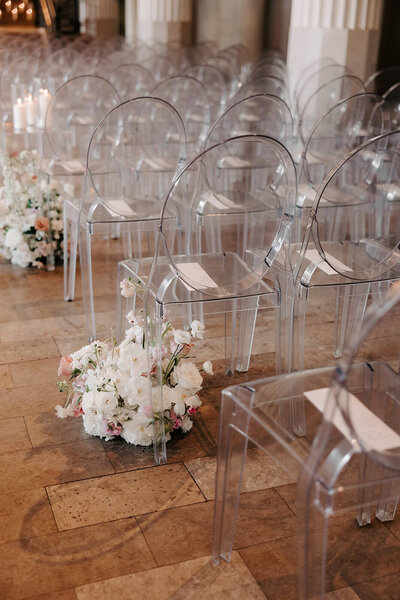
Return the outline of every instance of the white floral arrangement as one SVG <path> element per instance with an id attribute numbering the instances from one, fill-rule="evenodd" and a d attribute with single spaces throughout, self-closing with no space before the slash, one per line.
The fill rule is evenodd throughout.
<path id="1" fill-rule="evenodd" d="M 129 443 L 144 446 L 152 445 L 154 436 L 153 425 L 154 419 L 152 402 L 159 391 L 156 370 L 156 349 L 152 353 L 154 359 L 149 368 L 145 338 L 143 316 L 130 313 L 126 316 L 132 325 L 126 332 L 124 340 L 117 346 L 114 340 L 96 341 L 61 359 L 58 374 L 69 378 L 58 383 L 60 391 L 68 393 L 66 403 L 55 407 L 58 417 L 82 416 L 84 429 L 88 434 L 109 440 L 119 436 Z M 162 393 L 166 442 L 170 440 L 172 431 L 177 430 L 187 433 L 193 426 L 191 418 L 202 404 L 199 395 L 203 380 L 200 370 L 187 359 L 195 338 L 203 339 L 204 325 L 198 321 L 192 321 L 191 331 L 174 330 L 170 322 L 166 320 L 163 324 L 161 353 L 162 365 Z M 212 375 L 212 362 L 206 361 L 200 369 Z"/>
<path id="2" fill-rule="evenodd" d="M 0 253 L 14 264 L 24 267 L 32 266 L 40 268 L 50 260 L 59 261 L 63 258 L 63 205 L 65 198 L 73 198 L 73 186 L 69 184 L 61 184 L 49 183 L 38 178 L 39 159 L 37 153 L 29 151 L 23 151 L 18 154 L 9 155 L 5 154 L 0 154 L 0 167 L 2 178 L 2 185 L 0 189 Z"/>

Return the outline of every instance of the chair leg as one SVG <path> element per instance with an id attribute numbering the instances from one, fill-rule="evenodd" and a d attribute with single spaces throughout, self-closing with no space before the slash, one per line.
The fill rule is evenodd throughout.
<path id="1" fill-rule="evenodd" d="M 341 357 L 345 346 L 351 332 L 354 327 L 359 327 L 362 321 L 365 311 L 370 290 L 370 284 L 358 284 L 354 286 L 338 286 L 337 290 L 336 303 L 335 338 L 334 357 L 337 358 Z"/>
<path id="2" fill-rule="evenodd" d="M 96 330 L 94 305 L 93 282 L 92 268 L 91 251 L 91 234 L 88 230 L 86 224 L 80 228 L 79 240 L 80 262 L 81 268 L 82 288 L 85 314 L 88 337 L 88 341 L 91 342 L 96 339 Z"/>
<path id="3" fill-rule="evenodd" d="M 217 465 L 212 550 L 213 563 L 218 564 L 221 558 L 226 561 L 230 562 L 239 504 L 240 490 L 247 447 L 247 435 L 249 416 L 247 412 L 237 406 L 229 390 L 225 390 L 222 394 L 219 435 Z M 250 390 L 243 388 L 243 396 L 247 397 L 247 403 L 251 402 L 252 394 Z"/>
<path id="4" fill-rule="evenodd" d="M 76 265 L 78 250 L 79 225 L 78 224 L 78 211 L 65 202 L 63 219 L 64 223 L 64 278 L 64 301 L 73 301 L 75 293 Z"/>
<path id="5" fill-rule="evenodd" d="M 243 298 L 240 302 L 240 306 L 238 330 L 237 348 L 236 357 L 236 370 L 239 372 L 243 372 L 248 371 L 251 357 L 254 334 L 257 315 L 259 302 L 258 296 Z"/>

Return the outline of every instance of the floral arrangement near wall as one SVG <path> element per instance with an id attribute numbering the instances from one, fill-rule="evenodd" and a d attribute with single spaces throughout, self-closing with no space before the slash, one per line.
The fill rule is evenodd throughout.
<path id="1" fill-rule="evenodd" d="M 50 270 L 56 262 L 61 261 L 63 256 L 63 203 L 66 198 L 72 199 L 74 191 L 71 184 L 49 182 L 39 178 L 39 159 L 37 153 L 29 151 L 23 151 L 18 154 L 8 155 L 0 154 L 0 179 L 1 183 L 0 192 L 0 253 L 14 264 L 23 267 L 30 266 L 40 268 L 46 265 Z"/>

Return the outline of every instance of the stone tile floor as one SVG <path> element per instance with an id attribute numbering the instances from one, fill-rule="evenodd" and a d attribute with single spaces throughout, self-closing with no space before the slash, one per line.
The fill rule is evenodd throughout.
<path id="1" fill-rule="evenodd" d="M 217 376 L 205 378 L 203 405 L 191 433 L 176 436 L 169 444 L 169 465 L 155 467 L 151 449 L 131 447 L 118 441 L 106 442 L 86 436 L 78 420 L 57 420 L 53 408 L 60 401 L 56 385 L 59 356 L 79 348 L 85 341 L 83 306 L 78 278 L 76 299 L 72 304 L 62 300 L 62 267 L 51 273 L 16 268 L 0 260 L 0 418 L 2 422 L 0 437 L 0 599 L 25 600 L 163 599 L 293 600 L 297 598 L 294 482 L 266 456 L 255 449 L 249 449 L 232 563 L 213 567 L 210 556 L 219 401 L 221 390 L 234 381 L 222 372 L 222 361 L 215 360 Z M 377 522 L 359 530 L 351 516 L 332 528 L 327 569 L 328 600 L 386 600 L 400 598 L 400 518 L 387 526 Z M 103 334 L 113 322 L 117 240 L 97 244 L 95 267 L 100 329 Z M 310 325 L 310 340 L 306 346 L 307 366 L 321 366 L 332 363 L 330 341 L 332 318 L 325 306 L 315 306 Z M 256 339 L 256 354 L 250 371 L 235 378 L 244 381 L 274 373 L 272 318 L 269 314 L 263 327 L 264 336 Z M 396 350 L 389 322 L 371 346 L 363 350 L 366 358 L 396 359 Z M 207 333 L 210 346 L 217 352 L 219 326 Z"/>

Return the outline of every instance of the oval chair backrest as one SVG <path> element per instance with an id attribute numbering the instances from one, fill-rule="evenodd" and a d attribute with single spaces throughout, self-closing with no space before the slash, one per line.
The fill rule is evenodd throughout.
<path id="1" fill-rule="evenodd" d="M 199 291 L 206 296 L 216 297 L 231 296 L 248 289 L 259 282 L 268 267 L 272 265 L 284 246 L 289 240 L 294 211 L 296 192 L 296 171 L 291 155 L 281 143 L 269 137 L 260 135 L 247 135 L 228 139 L 206 149 L 189 163 L 175 179 L 167 195 L 161 216 L 160 227 L 163 249 L 169 260 L 172 269 L 187 286 Z M 223 273 L 202 277 L 203 270 L 191 274 L 175 260 L 175 246 L 171 246 L 167 236 L 163 236 L 164 219 L 168 219 L 170 214 L 185 213 L 186 217 L 183 246 L 187 257 L 215 255 L 203 247 L 208 228 L 220 235 L 220 256 L 225 257 L 226 267 Z M 243 233 L 247 237 L 246 252 L 258 245 L 256 238 L 261 240 L 261 254 L 256 253 L 251 269 L 243 268 L 238 274 L 233 271 L 229 261 L 238 251 Z M 276 188 L 271 185 L 271 181 L 276 181 Z M 257 237 L 261 230 L 263 238 Z"/>

